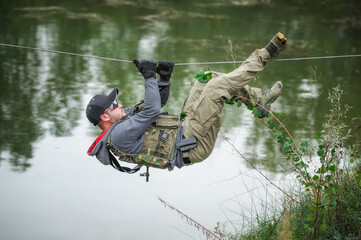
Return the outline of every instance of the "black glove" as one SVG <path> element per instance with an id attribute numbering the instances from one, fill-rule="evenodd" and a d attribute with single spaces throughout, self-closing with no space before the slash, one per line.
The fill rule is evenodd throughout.
<path id="1" fill-rule="evenodd" d="M 173 70 L 174 63 L 170 61 L 165 61 L 165 60 L 163 61 L 158 61 L 158 66 L 156 67 L 156 71 L 160 76 L 160 81 L 163 82 L 168 82 L 170 80 L 171 74 Z"/>
<path id="2" fill-rule="evenodd" d="M 139 61 L 136 59 L 132 61 L 136 66 L 141 74 L 143 75 L 145 79 L 154 78 L 155 78 L 156 72 L 156 67 L 157 63 L 153 61 L 149 60 L 142 59 L 144 60 Z"/>

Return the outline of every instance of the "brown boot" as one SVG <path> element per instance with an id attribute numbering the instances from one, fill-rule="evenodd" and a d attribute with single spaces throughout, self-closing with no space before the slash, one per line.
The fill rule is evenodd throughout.
<path id="1" fill-rule="evenodd" d="M 259 109 L 262 115 L 259 117 L 262 118 L 266 116 L 266 115 L 270 110 L 271 104 L 278 98 L 282 91 L 283 85 L 281 81 L 277 81 L 273 86 L 272 88 L 263 92 L 262 91 L 262 96 L 259 105 L 260 103 L 260 106 L 256 108 Z"/>
<path id="2" fill-rule="evenodd" d="M 285 49 L 287 45 L 287 39 L 283 33 L 278 32 L 270 41 L 266 47 L 265 47 L 266 49 L 269 53 L 271 57 L 272 58 L 273 58 L 277 57 L 279 53 Z"/>

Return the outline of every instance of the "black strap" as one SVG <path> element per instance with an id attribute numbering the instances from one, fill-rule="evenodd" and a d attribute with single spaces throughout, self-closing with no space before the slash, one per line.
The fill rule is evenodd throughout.
<path id="1" fill-rule="evenodd" d="M 182 152 L 186 152 L 193 148 L 197 147 L 197 139 L 194 137 L 190 137 L 188 138 L 184 138 L 176 143 L 176 148 L 181 150 Z"/>
<path id="2" fill-rule="evenodd" d="M 120 165 L 118 161 L 110 151 L 109 150 L 110 165 L 111 163 L 112 167 L 121 172 L 126 172 L 124 173 L 132 174 L 137 172 L 141 169 L 142 165 L 138 165 L 133 168 L 131 168 L 125 167 Z"/>

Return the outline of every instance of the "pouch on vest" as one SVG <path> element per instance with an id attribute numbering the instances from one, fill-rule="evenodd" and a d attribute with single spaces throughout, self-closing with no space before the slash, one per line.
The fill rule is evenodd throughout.
<path id="1" fill-rule="evenodd" d="M 160 114 L 154 122 L 157 127 L 173 128 L 178 127 L 179 123 L 179 117 L 175 115 L 172 115 Z"/>
<path id="2" fill-rule="evenodd" d="M 119 160 L 140 165 L 164 169 L 168 167 L 170 161 L 174 159 L 176 140 L 177 133 L 179 124 L 179 120 L 178 116 L 174 115 L 164 115 L 160 114 L 157 118 L 150 126 L 145 133 L 144 139 L 143 146 L 139 154 L 127 154 L 122 152 L 115 147 L 111 142 L 111 134 L 109 134 L 107 142 L 107 146 L 113 153 L 119 157 Z"/>

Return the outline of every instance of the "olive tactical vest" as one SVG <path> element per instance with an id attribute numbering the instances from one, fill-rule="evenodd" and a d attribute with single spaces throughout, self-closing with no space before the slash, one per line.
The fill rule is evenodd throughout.
<path id="1" fill-rule="evenodd" d="M 119 157 L 119 160 L 140 165 L 151 167 L 164 169 L 168 167 L 169 161 L 174 159 L 176 139 L 178 129 L 180 122 L 178 116 L 174 115 L 166 115 L 160 114 L 147 130 L 145 134 L 143 146 L 139 154 L 127 154 L 122 152 L 114 146 L 111 142 L 111 134 L 109 134 L 107 141 L 107 146 L 115 155 Z"/>

